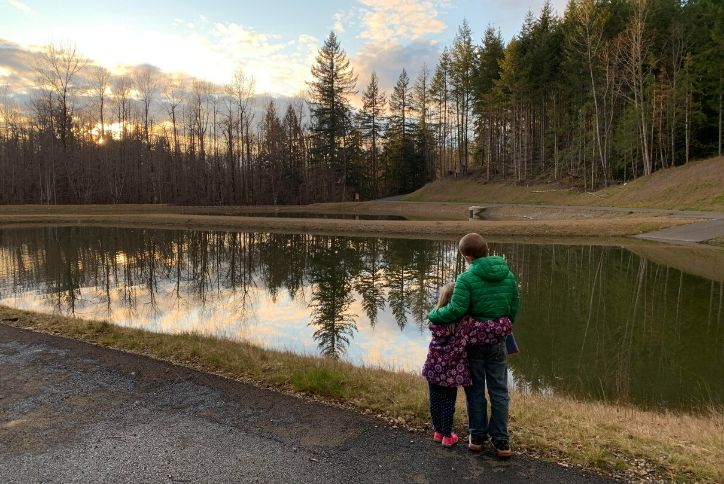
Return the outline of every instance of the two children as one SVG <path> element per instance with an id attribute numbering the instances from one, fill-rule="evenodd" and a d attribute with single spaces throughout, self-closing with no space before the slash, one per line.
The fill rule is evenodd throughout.
<path id="1" fill-rule="evenodd" d="M 502 257 L 488 255 L 488 246 L 480 234 L 472 233 L 460 239 L 459 251 L 471 265 L 467 271 L 458 276 L 453 288 L 446 286 L 441 290 L 439 306 L 428 314 L 433 335 L 423 373 L 430 385 L 430 410 L 435 430 L 434 439 L 449 448 L 459 440 L 452 430 L 457 385 L 465 387 L 469 429 L 468 449 L 479 453 L 489 437 L 498 458 L 509 458 L 512 454 L 507 427 L 508 417 L 507 360 L 505 336 L 510 333 L 519 305 L 519 294 L 515 277 Z M 491 403 L 491 413 L 488 419 L 485 392 L 486 385 Z"/>

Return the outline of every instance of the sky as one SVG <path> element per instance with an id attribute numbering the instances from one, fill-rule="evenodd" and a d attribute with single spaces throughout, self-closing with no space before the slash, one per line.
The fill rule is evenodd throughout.
<path id="1" fill-rule="evenodd" d="M 32 54 L 50 43 L 63 46 L 73 46 L 93 63 L 105 66 L 118 75 L 133 66 L 151 65 L 166 73 L 177 73 L 223 84 L 229 82 L 237 66 L 254 78 L 257 92 L 274 96 L 294 96 L 305 92 L 315 54 L 331 30 L 336 32 L 359 77 L 359 90 L 366 84 L 373 69 L 380 76 L 383 87 L 390 88 L 404 66 L 413 77 L 425 63 L 433 69 L 443 46 L 450 45 L 463 18 L 470 23 L 475 41 L 479 42 L 487 25 L 498 27 L 506 41 L 518 32 L 528 9 L 538 13 L 545 0 L 318 0 L 308 2 L 293 0 L 252 1 L 242 0 L 173 1 L 169 0 L 123 1 L 119 2 L 36 0 L 0 0 L 0 85 L 29 87 L 33 60 Z M 561 12 L 566 0 L 550 0 L 554 10 Z"/>

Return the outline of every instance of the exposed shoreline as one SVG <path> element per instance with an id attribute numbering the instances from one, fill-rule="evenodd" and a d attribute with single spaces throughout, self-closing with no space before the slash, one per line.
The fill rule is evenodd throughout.
<path id="1" fill-rule="evenodd" d="M 97 211 L 87 208 L 78 213 L 75 207 L 51 210 L 0 210 L 0 226 L 12 227 L 34 225 L 102 225 L 169 228 L 185 228 L 300 232 L 354 235 L 459 236 L 472 231 L 477 231 L 486 236 L 577 237 L 624 237 L 700 221 L 694 218 L 643 215 L 637 216 L 600 217 L 587 219 L 503 220 L 498 221 L 436 220 L 355 220 L 312 218 L 247 217 L 231 215 L 202 215 L 182 213 L 175 207 L 158 206 L 155 211 L 129 208 L 125 210 Z"/>
<path id="2" fill-rule="evenodd" d="M 512 398 L 511 423 L 515 448 L 531 455 L 583 467 L 628 480 L 642 479 L 720 481 L 724 462 L 724 414 L 719 407 L 694 413 L 643 410 L 623 404 L 583 401 L 564 396 L 515 393 Z M 322 401 L 340 404 L 364 413 L 377 415 L 396 425 L 418 429 L 427 429 L 426 386 L 423 379 L 416 375 L 373 368 L 362 368 L 332 360 L 264 349 L 247 344 L 188 334 L 168 335 L 117 326 L 104 322 L 28 312 L 0 306 L 0 322 L 7 325 L 79 340 L 92 344 L 148 356 L 191 368 Z M 464 406 L 460 400 L 456 428 L 464 428 Z"/>

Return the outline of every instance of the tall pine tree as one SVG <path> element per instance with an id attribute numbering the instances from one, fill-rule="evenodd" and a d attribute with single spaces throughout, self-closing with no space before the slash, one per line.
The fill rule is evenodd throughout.
<path id="1" fill-rule="evenodd" d="M 379 194 L 379 189 L 378 185 L 380 176 L 378 162 L 380 157 L 379 155 L 385 120 L 384 115 L 386 103 L 386 97 L 384 92 L 380 90 L 378 83 L 378 77 L 374 71 L 371 76 L 370 81 L 363 95 L 363 106 L 358 115 L 359 128 L 363 139 L 369 149 L 368 157 L 371 165 L 371 188 L 372 196 L 376 198 Z"/>
<path id="2" fill-rule="evenodd" d="M 350 128 L 350 112 L 349 96 L 356 93 L 356 77 L 348 59 L 334 32 L 330 33 L 318 53 L 311 71 L 313 79 L 309 84 L 309 94 L 311 103 L 312 135 L 314 144 L 313 159 L 317 162 L 331 167 L 342 176 L 335 181 L 342 184 L 342 198 L 346 196 L 345 188 L 348 168 L 348 161 L 344 155 L 345 138 Z"/>

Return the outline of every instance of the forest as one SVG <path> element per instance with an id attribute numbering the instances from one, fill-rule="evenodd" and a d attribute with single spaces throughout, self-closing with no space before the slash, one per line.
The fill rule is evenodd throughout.
<path id="1" fill-rule="evenodd" d="M 84 58 L 75 48 L 49 45 L 36 68 L 37 86 L 26 101 L 8 89 L 0 89 L 0 204 L 166 203 L 207 205 L 292 204 L 374 198 L 409 192 L 436 178 L 477 175 L 482 181 L 559 181 L 586 191 L 622 182 L 698 158 L 722 154 L 722 77 L 724 70 L 724 4 L 717 0 L 571 0 L 559 16 L 548 4 L 522 21 L 521 31 L 506 43 L 495 26 L 486 26 L 478 43 L 468 22 L 463 21 L 452 44 L 444 48 L 435 66 L 404 66 L 392 90 L 385 93 L 376 75 L 360 80 L 334 31 L 319 48 L 305 96 L 289 100 L 264 99 L 255 92 L 253 78 L 240 67 L 227 85 L 165 77 L 149 67 L 118 76 Z"/>

